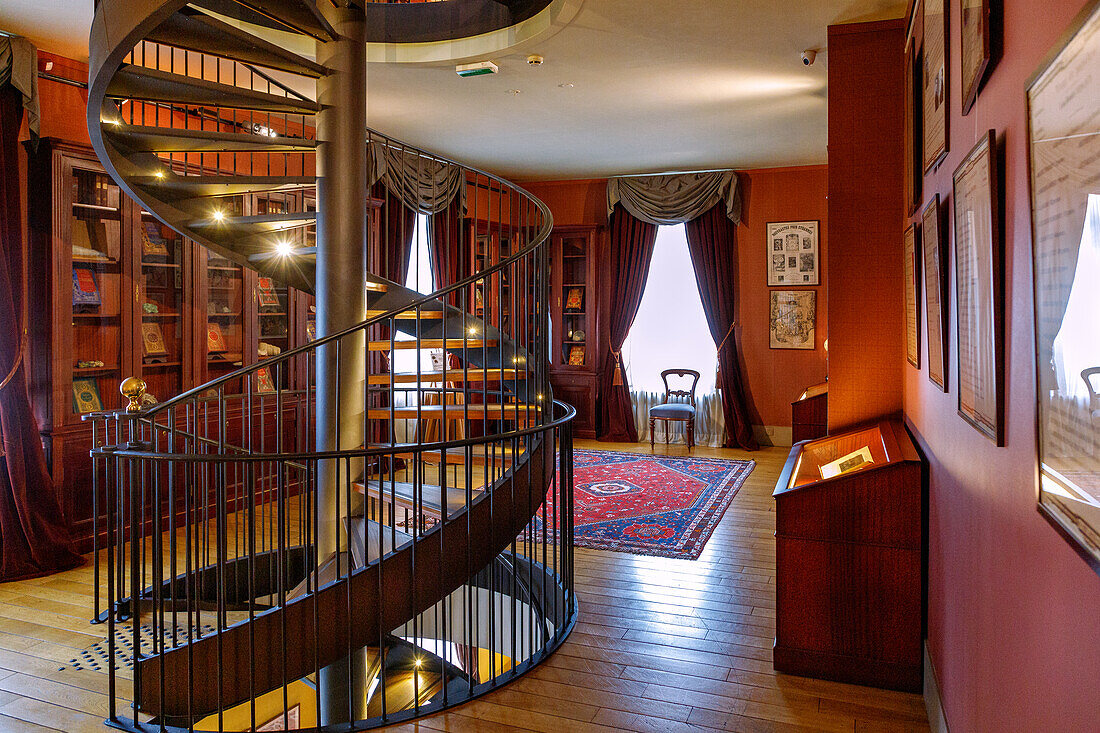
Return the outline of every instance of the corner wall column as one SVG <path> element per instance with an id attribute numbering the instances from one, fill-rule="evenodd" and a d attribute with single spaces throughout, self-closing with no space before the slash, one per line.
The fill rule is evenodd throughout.
<path id="1" fill-rule="evenodd" d="M 317 241 L 316 296 L 318 337 L 330 335 L 362 322 L 366 316 L 365 261 L 368 215 L 366 128 L 366 50 L 363 42 L 364 12 L 356 7 L 335 7 L 323 2 L 319 6 L 338 36 L 337 40 L 317 43 L 317 61 L 331 71 L 317 81 L 317 99 L 321 106 L 316 125 L 317 151 Z M 335 345 L 319 347 L 316 364 L 316 450 L 323 451 L 354 449 L 364 444 L 365 376 L 366 343 L 362 332 Z M 362 461 L 326 461 L 319 464 L 317 480 L 317 550 L 320 563 L 348 546 L 342 519 L 349 514 L 345 488 L 362 470 Z M 320 670 L 321 725 L 332 725 L 366 717 L 364 650 L 349 650 L 349 657 Z"/>

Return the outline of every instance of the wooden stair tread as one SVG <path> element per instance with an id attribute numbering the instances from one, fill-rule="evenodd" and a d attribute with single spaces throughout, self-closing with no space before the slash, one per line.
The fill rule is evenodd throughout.
<path id="1" fill-rule="evenodd" d="M 466 416 L 482 418 L 524 420 L 537 417 L 540 410 L 539 406 L 526 403 L 459 403 L 461 404 L 408 406 L 391 408 L 387 407 L 372 408 L 368 409 L 368 418 L 377 420 L 400 419 L 461 419 Z"/>
<path id="2" fill-rule="evenodd" d="M 399 320 L 439 320 L 443 319 L 445 313 L 441 310 L 434 310 L 422 309 L 419 314 L 415 310 L 403 311 L 392 317 Z M 367 319 L 381 316 L 388 312 L 384 310 L 367 310 Z"/>
<path id="3" fill-rule="evenodd" d="M 515 369 L 486 368 L 471 366 L 467 370 L 459 369 L 450 369 L 445 373 L 441 371 L 435 372 L 410 373 L 386 374 L 373 374 L 368 377 L 368 384 L 379 386 L 390 386 L 392 376 L 392 384 L 438 384 L 444 382 L 444 376 L 447 382 L 490 382 L 506 380 L 526 381 L 528 372 Z"/>
<path id="4" fill-rule="evenodd" d="M 369 351 L 374 351 L 409 350 L 428 348 L 461 349 L 466 350 L 487 347 L 495 347 L 499 345 L 499 341 L 495 339 L 465 338 L 449 338 L 444 341 L 443 339 L 422 339 L 418 342 L 414 340 L 391 341 L 387 340 L 369 342 Z"/>
<path id="5" fill-rule="evenodd" d="M 358 481 L 353 484 L 357 492 L 377 498 L 381 494 L 382 500 L 388 502 L 393 500 L 399 505 L 412 509 L 417 509 L 415 484 L 408 482 L 392 482 L 384 479 L 380 482 L 376 480 Z M 441 497 L 443 489 L 440 485 L 422 484 L 420 488 L 420 505 L 425 511 L 441 515 Z M 447 515 L 455 513 L 466 507 L 467 489 L 448 486 L 446 490 L 447 508 Z M 484 493 L 482 488 L 471 489 L 470 495 L 471 501 Z"/>
<path id="6" fill-rule="evenodd" d="M 443 455 L 437 450 L 400 452 L 393 455 L 398 458 L 417 459 L 428 464 L 466 465 L 466 449 L 458 447 L 447 449 Z M 498 445 L 491 451 L 487 450 L 485 445 L 476 445 L 471 448 L 470 465 L 484 465 L 491 463 L 499 465 L 512 462 L 514 458 L 510 448 Z M 525 451 L 521 449 L 519 456 L 523 455 Z"/>

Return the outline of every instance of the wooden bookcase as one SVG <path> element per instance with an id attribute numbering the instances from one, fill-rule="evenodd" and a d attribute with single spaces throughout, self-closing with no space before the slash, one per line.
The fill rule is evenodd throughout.
<path id="1" fill-rule="evenodd" d="M 551 238 L 551 306 L 552 330 L 550 379 L 557 399 L 573 405 L 577 411 L 575 434 L 582 438 L 596 438 L 595 412 L 600 358 L 598 331 L 599 296 L 596 264 L 599 259 L 599 226 L 555 226 Z"/>
<path id="2" fill-rule="evenodd" d="M 122 408 L 118 386 L 127 376 L 141 376 L 154 398 L 163 401 L 260 359 L 260 341 L 284 350 L 305 344 L 313 297 L 273 281 L 270 286 L 277 305 L 261 307 L 260 281 L 255 271 L 224 259 L 163 226 L 114 184 L 89 147 L 55 139 L 44 139 L 29 153 L 30 291 L 30 347 L 28 361 L 32 403 L 63 510 L 81 552 L 92 548 L 91 429 L 77 406 L 77 395 L 88 394 L 106 410 Z M 223 200 L 224 209 L 240 214 L 290 209 L 299 193 L 281 192 L 260 197 L 232 196 Z M 239 392 L 244 385 L 229 384 L 225 393 Z M 287 369 L 283 374 L 284 386 L 296 377 Z M 310 234 L 300 232 L 296 246 L 301 246 Z M 284 401 L 285 410 L 298 409 L 293 401 Z"/>
<path id="3" fill-rule="evenodd" d="M 923 462 L 904 426 L 897 420 L 886 420 L 848 432 L 794 445 L 773 494 L 776 504 L 776 634 L 772 657 L 776 671 L 913 692 L 921 690 L 924 598 L 924 535 Z M 821 468 L 864 448 L 872 459 L 841 474 L 823 478 Z"/>

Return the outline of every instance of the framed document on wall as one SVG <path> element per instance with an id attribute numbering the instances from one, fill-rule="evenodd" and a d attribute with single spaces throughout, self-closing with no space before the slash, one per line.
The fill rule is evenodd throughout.
<path id="1" fill-rule="evenodd" d="M 923 20 L 922 119 L 923 145 L 923 168 L 926 172 L 934 167 L 946 156 L 949 147 L 948 128 L 948 99 L 947 0 L 924 0 Z"/>
<path id="2" fill-rule="evenodd" d="M 819 221 L 799 221 L 797 222 L 770 222 L 766 224 L 767 237 L 766 250 L 768 266 L 768 286 L 819 285 Z"/>
<path id="3" fill-rule="evenodd" d="M 920 318 L 919 303 L 917 295 L 919 278 L 918 258 L 917 229 L 915 224 L 910 224 L 904 232 L 903 242 L 904 260 L 903 264 L 906 328 L 907 360 L 915 368 L 920 369 L 920 345 L 919 334 Z"/>
<path id="4" fill-rule="evenodd" d="M 994 130 L 984 134 L 954 172 L 953 183 L 958 352 L 957 380 L 959 413 L 965 420 L 1000 446 L 1003 442 L 1003 338 L 1000 248 L 1000 200 Z"/>
<path id="5" fill-rule="evenodd" d="M 811 290 L 799 291 L 770 291 L 770 349 L 801 349 L 810 350 L 815 349 L 816 292 Z"/>
<path id="6" fill-rule="evenodd" d="M 925 308 L 927 328 L 928 378 L 942 390 L 946 392 L 947 310 L 945 306 L 945 253 L 942 233 L 939 195 L 935 194 L 922 213 L 921 247 L 923 255 L 923 268 L 925 287 Z"/>
<path id="7" fill-rule="evenodd" d="M 1096 302 L 1100 288 L 1100 2 L 1093 1 L 1078 18 L 1063 41 L 1036 74 L 1027 89 L 1036 354 L 1039 479 L 1038 509 L 1095 571 L 1100 574 L 1100 319 Z"/>
<path id="8" fill-rule="evenodd" d="M 982 84 L 991 67 L 992 57 L 992 17 L 991 12 L 992 0 L 959 0 L 961 47 L 961 78 L 962 114 L 967 115 L 975 102 Z"/>
<path id="9" fill-rule="evenodd" d="M 915 29 L 916 23 L 915 13 L 910 26 L 905 51 L 906 69 L 904 111 L 904 150 L 906 207 L 910 215 L 917 211 L 921 204 L 923 182 L 921 116 L 922 103 L 921 72 L 922 57 Z"/>

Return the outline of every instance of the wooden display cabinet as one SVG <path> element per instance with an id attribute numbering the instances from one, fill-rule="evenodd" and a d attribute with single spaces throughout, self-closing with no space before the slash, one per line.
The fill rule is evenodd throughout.
<path id="1" fill-rule="evenodd" d="M 551 306 L 552 330 L 550 379 L 557 399 L 573 405 L 577 411 L 575 434 L 582 438 L 596 438 L 595 412 L 600 355 L 598 347 L 598 306 L 597 271 L 599 226 L 563 226 L 554 228 L 551 238 Z"/>
<path id="2" fill-rule="evenodd" d="M 827 424 L 828 402 L 828 383 L 824 382 L 807 388 L 798 399 L 791 403 L 792 413 L 792 443 L 797 443 L 826 436 L 828 432 Z"/>
<path id="3" fill-rule="evenodd" d="M 774 668 L 780 672 L 915 692 L 921 691 L 924 596 L 924 534 L 923 463 L 903 424 L 892 419 L 839 435 L 794 445 L 773 495 L 776 502 L 776 633 L 773 655 Z M 870 455 L 871 462 L 851 461 L 848 470 L 824 479 L 822 469 L 862 448 Z"/>

